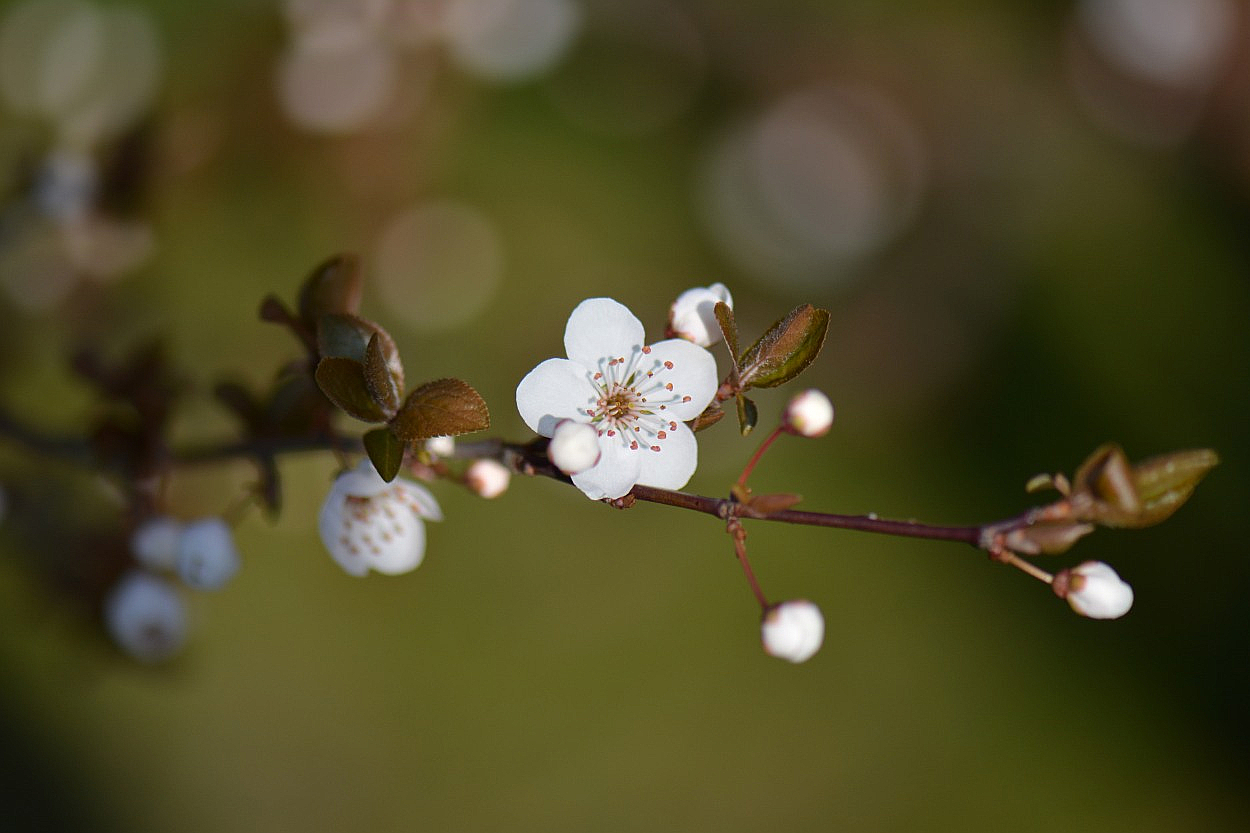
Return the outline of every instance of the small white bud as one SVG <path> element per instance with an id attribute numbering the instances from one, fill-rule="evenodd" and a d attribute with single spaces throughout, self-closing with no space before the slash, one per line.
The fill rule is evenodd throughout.
<path id="1" fill-rule="evenodd" d="M 469 466 L 465 474 L 465 482 L 474 493 L 481 497 L 489 499 L 497 497 L 505 492 L 510 484 L 511 474 L 510 470 L 502 464 L 492 459 L 477 459 Z"/>
<path id="2" fill-rule="evenodd" d="M 148 569 L 162 571 L 173 571 L 176 567 L 180 542 L 184 528 L 181 522 L 169 516 L 155 516 L 143 521 L 134 531 L 130 540 L 131 551 L 137 562 Z"/>
<path id="3" fill-rule="evenodd" d="M 785 427 L 792 433 L 811 438 L 822 436 L 828 432 L 834 419 L 834 408 L 827 396 L 821 391 L 814 389 L 808 389 L 794 396 L 788 404 L 783 416 Z"/>
<path id="4" fill-rule="evenodd" d="M 426 440 L 424 446 L 426 451 L 435 457 L 450 457 L 454 454 L 455 448 L 455 441 L 453 437 L 449 436 L 438 436 Z"/>
<path id="5" fill-rule="evenodd" d="M 112 590 L 104 602 L 104 616 L 107 629 L 118 646 L 129 655 L 140 661 L 154 663 L 167 659 L 178 653 L 185 641 L 187 628 L 186 616 L 181 598 L 169 583 L 146 572 L 134 570 L 124 576 Z"/>
<path id="6" fill-rule="evenodd" d="M 566 475 L 578 474 L 591 468 L 599 462 L 600 450 L 598 431 L 589 423 L 581 423 L 566 419 L 559 422 L 555 427 L 547 450 L 548 456 L 552 463 Z"/>
<path id="7" fill-rule="evenodd" d="M 724 302 L 732 309 L 733 301 L 728 289 L 720 282 L 710 286 L 690 289 L 679 295 L 670 308 L 668 330 L 670 337 L 682 338 L 704 347 L 709 347 L 721 341 L 723 336 L 714 311 L 717 302 Z"/>
<path id="8" fill-rule="evenodd" d="M 176 567 L 180 577 L 188 586 L 198 590 L 214 590 L 223 587 L 238 571 L 241 561 L 230 527 L 218 516 L 189 523 L 185 528 L 179 542 Z"/>
<path id="9" fill-rule="evenodd" d="M 795 663 L 801 663 L 812 657 L 821 647 L 824 634 L 824 620 L 819 608 L 812 602 L 804 600 L 793 600 L 774 605 L 766 611 L 762 623 L 761 630 L 764 649 L 771 655 Z"/>
<path id="10" fill-rule="evenodd" d="M 1106 563 L 1090 561 L 1056 574 L 1052 587 L 1056 594 L 1066 599 L 1073 610 L 1081 616 L 1098 619 L 1114 619 L 1125 615 L 1131 608 L 1134 598 L 1133 589 Z"/>

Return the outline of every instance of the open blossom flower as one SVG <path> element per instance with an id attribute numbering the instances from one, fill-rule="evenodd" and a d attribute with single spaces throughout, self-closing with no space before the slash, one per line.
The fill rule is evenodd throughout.
<path id="1" fill-rule="evenodd" d="M 1090 561 L 1060 572 L 1056 577 L 1052 586 L 1056 593 L 1067 600 L 1072 609 L 1081 616 L 1098 619 L 1114 619 L 1125 615 L 1131 608 L 1134 598 L 1131 586 L 1124 582 L 1110 566 L 1104 563 Z"/>
<path id="2" fill-rule="evenodd" d="M 352 576 L 365 576 L 371 568 L 382 574 L 395 575 L 414 570 L 423 560 L 426 540 L 423 520 L 442 521 L 441 509 L 432 494 L 420 485 L 398 478 L 389 483 L 385 482 L 366 457 L 353 469 L 339 475 L 321 508 L 319 519 L 319 532 L 324 544 L 336 562 Z"/>
<path id="3" fill-rule="evenodd" d="M 792 600 L 775 605 L 766 612 L 761 625 L 761 634 L 764 648 L 770 655 L 796 663 L 801 663 L 812 657 L 821 647 L 824 634 L 824 620 L 819 608 L 812 602 L 804 600 Z"/>
<path id="4" fill-rule="evenodd" d="M 643 325 L 626 307 L 609 298 L 593 298 L 580 303 L 568 320 L 563 338 L 568 359 L 552 358 L 541 363 L 523 379 L 516 390 L 518 412 L 529 427 L 542 436 L 551 437 L 561 419 L 590 424 L 596 429 L 600 455 L 596 464 L 571 476 L 574 484 L 591 499 L 619 498 L 638 484 L 673 489 L 685 486 L 697 465 L 697 444 L 693 433 L 683 422 L 698 416 L 711 401 L 718 387 L 715 360 L 707 350 L 681 338 L 646 345 Z"/>
<path id="5" fill-rule="evenodd" d="M 728 290 L 722 283 L 715 283 L 710 286 L 690 289 L 679 295 L 670 308 L 668 326 L 668 335 L 682 338 L 704 347 L 709 347 L 721 341 L 723 336 L 714 311 L 717 302 L 725 302 L 732 310 L 733 300 Z"/>
<path id="6" fill-rule="evenodd" d="M 184 606 L 178 594 L 169 583 L 149 573 L 139 570 L 133 570 L 122 577 L 104 602 L 104 619 L 109 632 L 119 647 L 132 657 L 144 662 L 157 662 L 171 657 L 179 652 L 185 641 L 187 633 L 187 621 Z"/>

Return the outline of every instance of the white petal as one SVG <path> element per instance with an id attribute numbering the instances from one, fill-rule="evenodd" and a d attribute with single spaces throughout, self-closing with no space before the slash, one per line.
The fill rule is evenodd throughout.
<path id="1" fill-rule="evenodd" d="M 613 299 L 605 298 L 592 298 L 584 301 L 575 308 L 567 323 L 564 338 L 566 353 L 569 359 L 593 371 L 598 369 L 600 360 L 607 358 L 627 357 L 645 344 L 645 334 L 643 326 L 628 308 Z"/>
<path id="2" fill-rule="evenodd" d="M 590 499 L 618 498 L 628 493 L 638 480 L 644 449 L 632 450 L 617 438 L 609 438 L 601 437 L 599 462 L 591 468 L 572 476 L 572 482 Z"/>
<path id="3" fill-rule="evenodd" d="M 337 491 L 341 496 L 348 496 L 366 498 L 373 497 L 384 491 L 389 486 L 378 473 L 369 459 L 366 457 L 361 459 L 355 468 L 342 473 L 337 477 L 332 490 L 332 494 Z"/>
<path id="4" fill-rule="evenodd" d="M 715 360 L 710 351 L 682 339 L 669 339 L 651 346 L 651 358 L 661 362 L 671 362 L 673 366 L 663 378 L 673 384 L 674 393 L 691 397 L 690 401 L 682 403 L 679 399 L 676 403 L 668 405 L 667 410 L 673 420 L 684 421 L 697 417 L 712 400 L 719 386 Z"/>
<path id="5" fill-rule="evenodd" d="M 433 521 L 442 521 L 444 517 L 440 506 L 430 491 L 419 484 L 410 481 L 397 479 L 392 485 L 413 505 L 413 510 L 418 517 Z"/>
<path id="6" fill-rule="evenodd" d="M 723 338 L 715 313 L 716 302 L 725 302 L 732 310 L 733 302 L 728 290 L 722 283 L 716 283 L 708 287 L 701 287 L 688 290 L 679 295 L 670 308 L 669 321 L 669 331 L 679 337 L 705 347 L 718 343 Z"/>
<path id="7" fill-rule="evenodd" d="M 423 560 L 426 543 L 424 523 L 412 513 L 405 510 L 397 513 L 394 521 L 396 532 L 389 541 L 378 541 L 378 552 L 367 555 L 368 566 L 377 572 L 389 575 L 399 575 L 415 569 Z"/>
<path id="8" fill-rule="evenodd" d="M 584 366 L 569 360 L 554 358 L 542 362 L 521 380 L 516 392 L 517 408 L 526 425 L 542 436 L 550 436 L 557 422 L 563 419 L 587 420 L 586 410 L 595 402 L 595 393 Z"/>
<path id="9" fill-rule="evenodd" d="M 692 431 L 682 423 L 678 423 L 676 429 L 667 432 L 667 438 L 657 442 L 661 450 L 657 452 L 645 447 L 634 453 L 640 456 L 641 467 L 637 479 L 637 483 L 658 488 L 679 489 L 686 485 L 697 467 L 697 441 Z"/>

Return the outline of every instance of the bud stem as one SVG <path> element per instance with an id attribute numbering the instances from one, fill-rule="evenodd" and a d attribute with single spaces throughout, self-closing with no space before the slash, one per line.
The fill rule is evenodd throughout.
<path id="1" fill-rule="evenodd" d="M 746 553 L 745 540 L 746 534 L 740 520 L 735 517 L 731 517 L 727 520 L 726 527 L 734 543 L 735 553 L 751 589 L 762 610 L 767 611 L 770 605 L 753 571 Z"/>
<path id="2" fill-rule="evenodd" d="M 737 486 L 741 488 L 745 487 L 747 479 L 763 455 L 771 445 L 783 432 L 783 428 L 779 425 L 763 440 L 752 456 L 747 462 L 737 481 Z"/>

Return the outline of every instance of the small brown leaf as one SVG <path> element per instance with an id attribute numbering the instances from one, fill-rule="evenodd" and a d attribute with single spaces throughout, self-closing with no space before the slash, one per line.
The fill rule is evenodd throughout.
<path id="1" fill-rule="evenodd" d="M 328 357 L 322 359 L 318 364 L 315 375 L 316 380 L 323 393 L 338 407 L 355 418 L 368 422 L 380 422 L 386 420 L 387 416 L 372 398 L 365 381 L 363 366 L 357 361 L 340 357 Z"/>
<path id="2" fill-rule="evenodd" d="M 397 438 L 407 441 L 426 439 L 437 436 L 453 436 L 489 428 L 489 413 L 485 400 L 467 383 L 454 377 L 429 382 L 413 390 L 390 423 Z"/>
<path id="3" fill-rule="evenodd" d="M 302 285 L 299 293 L 298 304 L 300 316 L 311 327 L 315 327 L 324 314 L 346 314 L 353 315 L 358 312 L 361 300 L 363 279 L 359 259 L 352 255 L 345 254 L 332 257 L 315 268 Z"/>
<path id="4" fill-rule="evenodd" d="M 383 334 L 375 332 L 367 344 L 363 367 L 365 381 L 372 399 L 389 417 L 395 414 L 399 406 L 403 383 L 402 368 L 399 369 L 398 377 L 385 355 L 383 346 Z"/>
<path id="5" fill-rule="evenodd" d="M 762 514 L 770 514 L 787 510 L 800 503 L 802 499 L 800 495 L 789 493 L 773 493 L 752 496 L 749 501 L 751 509 Z"/>
<path id="6" fill-rule="evenodd" d="M 363 444 L 374 467 L 385 482 L 392 482 L 402 466 L 406 444 L 395 436 L 389 427 L 385 426 L 367 431 L 363 437 Z"/>
<path id="7" fill-rule="evenodd" d="M 725 416 L 725 412 L 718 403 L 713 402 L 697 417 L 687 423 L 692 430 L 696 433 L 710 427 L 718 422 Z"/>
<path id="8" fill-rule="evenodd" d="M 714 308 L 714 313 L 729 351 L 735 374 L 739 369 L 738 361 L 739 357 L 738 329 L 732 310 L 724 301 L 718 301 Z"/>

